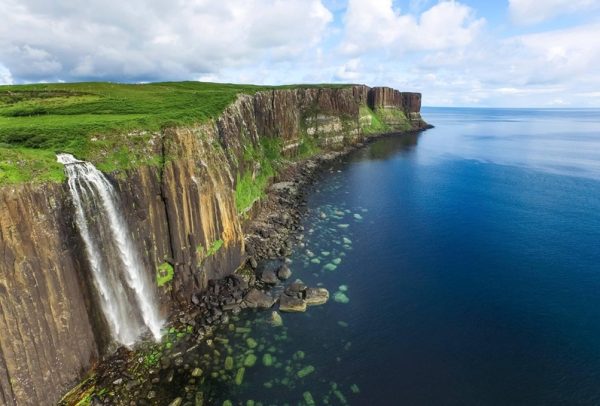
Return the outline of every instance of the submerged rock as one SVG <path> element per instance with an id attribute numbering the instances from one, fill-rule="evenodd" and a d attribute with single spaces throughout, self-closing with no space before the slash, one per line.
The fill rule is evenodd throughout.
<path id="1" fill-rule="evenodd" d="M 169 402 L 169 406 L 180 406 L 182 404 L 183 400 L 183 399 L 179 397 L 175 399 L 170 403 Z"/>
<path id="2" fill-rule="evenodd" d="M 246 345 L 247 343 L 248 348 L 252 349 L 256 348 L 258 344 L 256 340 L 255 341 L 252 337 L 248 337 L 246 340 Z"/>
<path id="3" fill-rule="evenodd" d="M 307 406 L 315 406 L 316 404 L 312 395 L 310 392 L 307 391 L 303 393 L 303 397 L 305 402 Z"/>
<path id="4" fill-rule="evenodd" d="M 349 303 L 350 299 L 348 297 L 345 293 L 341 291 L 338 291 L 334 293 L 334 301 L 338 302 L 339 303 L 345 304 Z"/>
<path id="5" fill-rule="evenodd" d="M 237 386 L 242 385 L 245 372 L 245 368 L 243 367 L 242 367 L 238 369 L 238 370 L 235 377 L 235 382 Z"/>
<path id="6" fill-rule="evenodd" d="M 197 392 L 195 396 L 195 399 L 194 406 L 203 406 L 204 404 L 204 393 L 202 392 Z"/>
<path id="7" fill-rule="evenodd" d="M 283 325 L 283 321 L 281 316 L 277 311 L 273 311 L 271 314 L 270 321 L 271 325 L 278 327 Z"/>
<path id="8" fill-rule="evenodd" d="M 225 360 L 225 365 L 224 365 L 226 370 L 231 370 L 233 369 L 234 361 L 232 357 L 231 356 L 227 356 Z"/>
<path id="9" fill-rule="evenodd" d="M 309 375 L 315 371 L 315 369 L 312 365 L 308 365 L 297 372 L 297 376 L 300 378 L 303 378 Z"/>
<path id="10" fill-rule="evenodd" d="M 263 365 L 269 367 L 273 365 L 273 358 L 271 354 L 267 353 L 266 352 L 263 356 L 262 361 Z"/>
<path id="11" fill-rule="evenodd" d="M 254 366 L 257 360 L 257 356 L 253 353 L 249 353 L 245 358 L 243 362 L 243 365 L 246 367 L 250 367 Z"/>

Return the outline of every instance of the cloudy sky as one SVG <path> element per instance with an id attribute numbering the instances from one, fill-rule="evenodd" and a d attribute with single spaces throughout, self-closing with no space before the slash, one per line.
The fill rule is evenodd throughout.
<path id="1" fill-rule="evenodd" d="M 424 104 L 434 106 L 477 106 L 600 107 L 600 0 L 594 0 L 286 0 L 68 0 L 0 0 L 0 84 L 58 81 L 105 80 L 127 82 L 174 80 L 195 80 L 265 84 L 331 82 L 345 82 L 392 86 L 404 90 L 424 92 Z"/>

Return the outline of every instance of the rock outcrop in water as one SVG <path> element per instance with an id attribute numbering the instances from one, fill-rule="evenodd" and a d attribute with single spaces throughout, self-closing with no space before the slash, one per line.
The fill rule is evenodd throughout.
<path id="1" fill-rule="evenodd" d="M 259 182 L 266 172 L 268 154 L 275 153 L 290 157 L 306 152 L 307 146 L 328 150 L 353 143 L 378 130 L 371 123 L 386 123 L 385 131 L 422 129 L 426 127 L 420 116 L 420 94 L 399 92 L 392 89 L 354 86 L 345 88 L 308 88 L 259 92 L 253 95 L 242 95 L 217 119 L 210 123 L 184 128 L 169 128 L 153 135 L 150 146 L 163 160 L 159 165 L 142 167 L 109 177 L 123 204 L 123 219 L 141 253 L 141 265 L 157 283 L 156 305 L 165 314 L 181 303 L 190 302 L 192 292 L 206 288 L 209 280 L 232 273 L 245 260 L 243 223 L 252 213 L 252 199 L 248 208 L 236 206 L 236 196 L 244 196 L 244 180 Z M 9 186 L 0 189 L 0 377 L 0 404 L 41 405 L 54 403 L 69 385 L 78 379 L 106 349 L 110 341 L 106 320 L 97 304 L 93 280 L 84 242 L 77 231 L 75 207 L 66 184 Z"/>

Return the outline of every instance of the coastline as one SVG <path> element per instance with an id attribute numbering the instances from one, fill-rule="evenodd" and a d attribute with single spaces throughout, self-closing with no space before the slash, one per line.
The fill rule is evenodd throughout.
<path id="1" fill-rule="evenodd" d="M 264 199 L 252 210 L 251 217 L 243 225 L 247 256 L 235 272 L 220 279 L 210 280 L 206 291 L 194 293 L 190 304 L 174 311 L 166 324 L 167 333 L 161 344 L 143 340 L 131 349 L 123 347 L 99 361 L 73 389 L 66 393 L 58 404 L 63 406 L 97 401 L 104 403 L 128 404 L 134 400 L 148 399 L 152 405 L 162 395 L 151 389 L 143 388 L 145 383 L 168 385 L 173 375 L 167 374 L 167 383 L 160 379 L 161 371 L 176 367 L 182 354 L 190 352 L 213 339 L 213 331 L 217 326 L 229 323 L 230 317 L 251 308 L 268 311 L 278 307 L 278 298 L 268 294 L 275 286 L 288 285 L 297 275 L 292 275 L 288 281 L 280 280 L 275 284 L 261 280 L 262 266 L 272 261 L 285 265 L 285 259 L 301 240 L 300 236 L 303 230 L 301 224 L 306 211 L 306 196 L 325 172 L 328 164 L 335 162 L 383 137 L 401 137 L 411 134 L 418 134 L 434 126 L 424 128 L 410 131 L 373 134 L 361 141 L 334 151 L 322 152 L 304 160 L 292 162 L 282 169 L 274 178 Z M 257 291 L 268 295 L 250 299 L 250 291 Z M 184 398 L 175 398 L 171 404 L 180 404 Z"/>

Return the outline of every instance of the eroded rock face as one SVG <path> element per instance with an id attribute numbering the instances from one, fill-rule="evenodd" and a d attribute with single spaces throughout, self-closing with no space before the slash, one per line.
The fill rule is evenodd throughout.
<path id="1" fill-rule="evenodd" d="M 385 108 L 398 108 L 408 113 L 420 112 L 421 104 L 421 93 L 401 92 L 393 88 L 385 87 L 377 87 L 369 90 L 368 93 L 368 102 L 370 107 L 374 109 Z"/>
<path id="2" fill-rule="evenodd" d="M 66 385 L 78 379 L 81 372 L 89 368 L 92 362 L 98 355 L 98 344 L 102 339 L 102 331 L 93 332 L 92 323 L 94 315 L 90 301 L 89 287 L 83 277 L 87 265 L 77 253 L 77 242 L 72 236 L 76 234 L 70 225 L 70 208 L 65 198 L 66 191 L 63 185 L 52 184 L 43 186 L 25 186 L 0 188 L 0 405 L 36 405 L 49 404 L 59 398 Z"/>
<path id="3" fill-rule="evenodd" d="M 162 312 L 166 315 L 177 303 L 190 303 L 192 293 L 207 287 L 209 280 L 231 274 L 246 258 L 241 219 L 234 204 L 237 175 L 257 169 L 243 159 L 244 149 L 250 146 L 259 147 L 264 140 L 278 139 L 284 155 L 295 155 L 303 136 L 310 135 L 325 151 L 362 140 L 360 105 L 367 103 L 374 109 L 399 109 L 409 118 L 414 129 L 424 128 L 420 115 L 420 94 L 399 92 L 392 89 L 355 86 L 337 89 L 312 88 L 264 91 L 251 95 L 241 95 L 214 122 L 193 127 L 164 130 L 153 139 L 152 148 L 164 157 L 164 165 L 139 168 L 111 179 L 122 200 L 125 218 L 142 255 L 145 266 L 154 281 L 158 265 L 166 262 L 174 268 L 174 279 L 157 290 Z M 0 188 L 0 405 L 53 405 L 106 348 L 108 341 L 103 317 L 94 304 L 96 294 L 88 277 L 88 266 L 73 219 L 73 209 L 64 185 L 50 184 Z M 305 308 L 307 300 L 291 296 L 287 307 L 293 311 Z M 324 296 L 316 295 L 311 301 L 323 301 Z M 277 186 L 288 191 L 290 184 Z M 290 275 L 275 275 L 282 279 Z"/>

